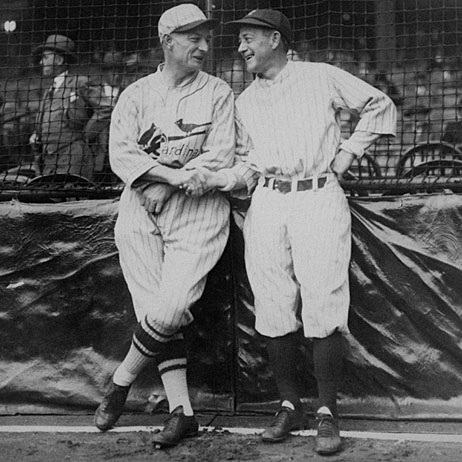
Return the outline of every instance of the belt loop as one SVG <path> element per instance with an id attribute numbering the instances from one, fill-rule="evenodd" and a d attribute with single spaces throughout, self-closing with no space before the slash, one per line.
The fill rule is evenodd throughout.
<path id="1" fill-rule="evenodd" d="M 291 192 L 297 192 L 298 190 L 298 181 L 300 180 L 296 179 L 292 179 L 291 182 Z"/>
<path id="2" fill-rule="evenodd" d="M 315 193 L 318 189 L 318 177 L 316 173 L 314 176 L 313 174 L 312 180 L 313 190 Z"/>
<path id="3" fill-rule="evenodd" d="M 269 178 L 268 187 L 269 189 L 273 190 L 274 188 L 275 179 L 276 178 L 273 177 Z"/>

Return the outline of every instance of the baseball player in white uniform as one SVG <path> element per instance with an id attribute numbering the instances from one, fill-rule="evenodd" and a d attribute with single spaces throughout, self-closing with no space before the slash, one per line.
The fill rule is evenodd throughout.
<path id="1" fill-rule="evenodd" d="M 300 330 L 305 337 L 313 339 L 313 360 L 319 395 L 317 422 L 316 451 L 321 454 L 333 454 L 341 449 L 337 413 L 337 388 L 341 381 L 342 361 L 342 334 L 348 332 L 349 287 L 348 274 L 351 244 L 350 210 L 339 180 L 358 156 L 382 135 L 395 135 L 396 108 L 386 95 L 361 80 L 342 70 L 324 63 L 288 62 L 286 54 L 291 38 L 291 27 L 288 19 L 276 10 L 256 10 L 230 25 L 239 30 L 239 51 L 246 62 L 247 70 L 256 74 L 256 79 L 236 100 L 237 162 L 233 168 L 208 175 L 205 183 L 184 186 L 192 194 L 199 194 L 211 187 L 227 190 L 244 188 L 253 193 L 244 227 L 246 268 L 255 299 L 256 330 L 265 337 L 270 361 L 281 400 L 281 406 L 269 428 L 262 433 L 263 441 L 276 442 L 285 439 L 291 430 L 301 428 L 304 423 L 298 380 L 297 359 Z M 356 130 L 348 140 L 342 142 L 339 115 L 341 109 L 353 110 L 361 117 Z"/>
<path id="2" fill-rule="evenodd" d="M 199 197 L 188 196 L 180 186 L 189 180 L 191 168 L 200 167 L 215 170 L 233 166 L 235 137 L 234 120 L 234 100 L 231 88 L 223 81 L 200 71 L 209 47 L 210 31 L 218 22 L 210 19 L 194 4 L 183 4 L 165 11 L 159 20 L 158 29 L 165 57 L 157 72 L 135 82 L 122 93 L 112 115 L 110 134 L 110 161 L 113 170 L 126 184 L 120 200 L 119 213 L 115 228 L 115 240 L 119 251 L 122 270 L 132 297 L 138 322 L 129 352 L 114 374 L 110 390 L 96 411 L 95 425 L 103 431 L 112 427 L 121 415 L 130 385 L 149 362 L 155 361 L 162 379 L 171 413 L 162 432 L 153 436 L 156 446 L 174 446 L 184 437 L 197 433 L 198 425 L 189 399 L 186 378 L 186 354 L 181 329 L 193 320 L 190 308 L 203 292 L 207 276 L 222 254 L 229 234 L 229 203 L 220 192 L 210 192 Z"/>

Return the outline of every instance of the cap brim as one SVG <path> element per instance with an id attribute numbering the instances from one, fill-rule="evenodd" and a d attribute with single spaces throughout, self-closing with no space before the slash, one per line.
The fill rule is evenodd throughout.
<path id="1" fill-rule="evenodd" d="M 209 28 L 209 29 L 213 29 L 218 26 L 219 22 L 218 20 L 214 19 L 208 19 L 204 20 L 199 20 L 178 28 L 171 32 L 187 32 L 195 29 L 199 27 L 205 26 Z"/>
<path id="2" fill-rule="evenodd" d="M 225 27 L 228 27 L 234 29 L 232 30 L 236 30 L 238 29 L 242 26 L 253 26 L 265 28 L 270 29 L 275 29 L 275 27 L 271 26 L 268 24 L 258 19 L 252 18 L 244 18 L 242 19 L 233 21 L 225 23 Z"/>
<path id="3" fill-rule="evenodd" d="M 234 31 L 238 31 L 242 26 L 251 26 L 263 28 L 268 29 L 272 29 L 277 30 L 290 42 L 291 39 L 284 34 L 276 27 L 267 23 L 256 18 L 242 18 L 242 19 L 229 22 L 225 23 L 225 27 L 229 28 Z"/>

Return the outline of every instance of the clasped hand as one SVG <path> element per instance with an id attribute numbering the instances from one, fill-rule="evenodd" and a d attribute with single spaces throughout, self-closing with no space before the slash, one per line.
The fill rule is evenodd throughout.
<path id="1" fill-rule="evenodd" d="M 218 186 L 216 178 L 216 173 L 204 167 L 198 167 L 189 169 L 184 168 L 180 169 L 170 169 L 168 178 L 161 182 L 153 182 L 139 189 L 141 205 L 149 212 L 155 214 L 159 214 L 174 192 L 176 188 L 184 190 L 187 195 L 194 196 L 201 196 L 206 192 Z"/>
<path id="2" fill-rule="evenodd" d="M 195 167 L 191 169 L 182 169 L 181 174 L 178 180 L 178 188 L 184 190 L 187 195 L 196 196 L 200 196 L 215 187 L 214 182 L 214 172 L 204 167 Z"/>

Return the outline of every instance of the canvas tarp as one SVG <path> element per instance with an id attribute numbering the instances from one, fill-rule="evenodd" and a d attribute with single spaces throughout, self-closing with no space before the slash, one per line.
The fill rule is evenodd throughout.
<path id="1" fill-rule="evenodd" d="M 352 260 L 350 273 L 351 305 L 349 322 L 351 333 L 344 341 L 347 352 L 339 409 L 344 415 L 392 418 L 462 418 L 462 196 L 454 194 L 378 197 L 353 197 L 349 199 L 353 218 Z M 127 351 L 136 322 L 129 294 L 120 269 L 113 233 L 118 206 L 118 200 L 89 200 L 46 204 L 27 204 L 16 201 L 0 203 L 0 336 L 0 412 L 6 414 L 21 412 L 48 413 L 87 412 L 98 405 L 114 369 Z M 253 299 L 245 271 L 242 227 L 248 203 L 237 201 L 233 203 L 231 234 L 225 253 L 210 275 L 203 295 L 194 308 L 195 322 L 184 331 L 189 351 L 189 381 L 195 408 L 225 412 L 268 412 L 278 399 L 262 340 L 254 331 Z M 131 391 L 128 406 L 134 410 L 151 411 L 162 405 L 164 396 L 158 374 L 148 367 L 139 377 Z M 299 368 L 309 407 L 317 394 L 310 352 L 310 340 L 301 341 Z"/>

